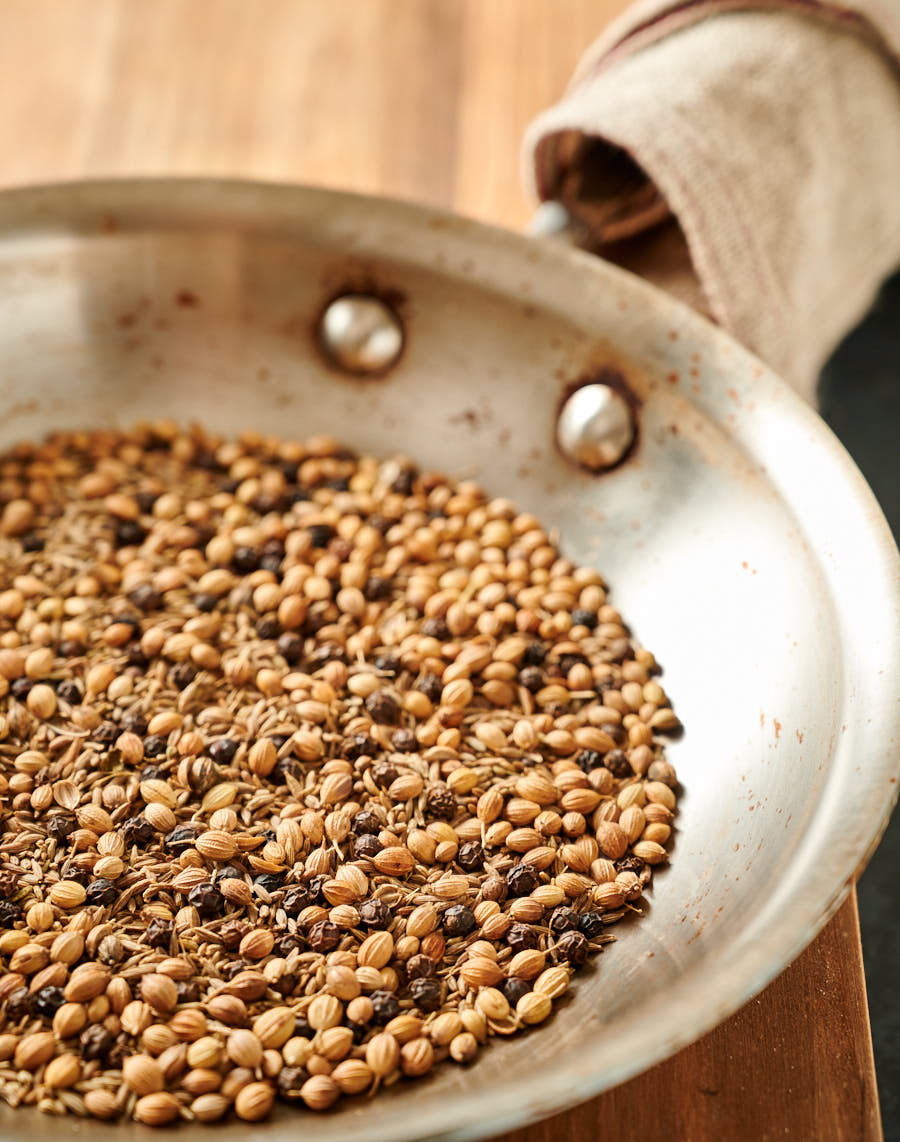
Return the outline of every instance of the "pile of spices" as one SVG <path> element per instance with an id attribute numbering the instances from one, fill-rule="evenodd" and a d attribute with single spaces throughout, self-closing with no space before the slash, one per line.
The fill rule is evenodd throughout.
<path id="1" fill-rule="evenodd" d="M 339 1099 L 426 1074 L 443 1060 L 469 1064 L 490 1040 L 545 1021 L 577 971 L 642 894 L 670 836 L 677 782 L 658 735 L 678 728 L 651 653 L 634 647 L 598 573 L 564 559 L 539 521 L 469 483 L 418 470 L 408 460 L 359 456 L 322 437 L 295 444 L 247 432 L 232 443 L 164 422 L 132 430 L 59 434 L 0 456 L 0 1098 L 46 1112 L 164 1124 L 175 1120 L 264 1119 L 277 1100 L 322 1111 Z"/>

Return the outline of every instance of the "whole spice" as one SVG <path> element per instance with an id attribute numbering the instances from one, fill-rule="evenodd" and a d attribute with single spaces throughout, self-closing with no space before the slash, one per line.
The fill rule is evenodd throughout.
<path id="1" fill-rule="evenodd" d="M 10 786 L 16 831 L 0 913 L 6 974 L 0 981 L 0 1054 L 17 1076 L 0 1093 L 30 1103 L 53 1091 L 53 1106 L 107 1120 L 128 1114 L 144 1124 L 266 1118 L 276 1098 L 324 1111 L 341 1097 L 428 1073 L 440 1059 L 470 1063 L 493 1036 L 545 1021 L 580 965 L 610 939 L 609 929 L 666 859 L 679 786 L 659 736 L 680 728 L 650 654 L 632 644 L 598 573 L 567 561 L 538 522 L 466 481 L 454 484 L 398 461 L 355 456 L 323 437 L 302 444 L 245 432 L 234 442 L 159 421 L 130 431 L 65 433 L 1 456 L 0 561 L 11 584 L 0 607 L 0 779 Z"/>

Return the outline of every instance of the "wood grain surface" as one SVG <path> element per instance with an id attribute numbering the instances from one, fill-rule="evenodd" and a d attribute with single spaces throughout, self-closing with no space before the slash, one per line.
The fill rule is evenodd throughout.
<path id="1" fill-rule="evenodd" d="M 624 0 L 3 0 L 0 4 L 0 186 L 91 176 L 148 174 L 221 175 L 309 182 L 428 201 L 511 227 L 520 227 L 531 211 L 520 182 L 519 139 L 527 121 L 560 94 L 580 52 L 624 5 Z M 850 898 L 814 944 L 757 999 L 717 1030 L 663 1065 L 584 1106 L 501 1140 L 505 1142 L 588 1142 L 607 1137 L 623 1142 L 764 1142 L 780 1138 L 798 1142 L 877 1142 L 881 1135 L 854 897 Z"/>

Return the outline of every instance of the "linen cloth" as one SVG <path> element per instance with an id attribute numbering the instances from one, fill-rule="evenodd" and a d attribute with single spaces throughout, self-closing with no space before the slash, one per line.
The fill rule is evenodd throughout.
<path id="1" fill-rule="evenodd" d="M 818 371 L 837 341 L 863 316 L 884 277 L 900 263 L 900 3 L 893 0 L 637 0 L 586 53 L 563 97 L 529 126 L 524 145 L 526 176 L 539 199 L 559 199 L 588 230 L 590 248 L 648 275 L 700 307 L 776 369 L 808 399 L 813 399 Z"/>

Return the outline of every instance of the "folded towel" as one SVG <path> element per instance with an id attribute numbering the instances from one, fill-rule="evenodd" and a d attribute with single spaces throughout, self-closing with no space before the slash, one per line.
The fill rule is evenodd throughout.
<path id="1" fill-rule="evenodd" d="M 900 6 L 889 0 L 681 0 L 638 0 L 586 54 L 563 98 L 531 124 L 525 139 L 526 168 L 538 198 L 561 201 L 583 225 L 590 248 L 646 274 L 697 305 L 766 360 L 810 400 L 819 370 L 836 343 L 862 316 L 885 276 L 900 263 Z"/>

